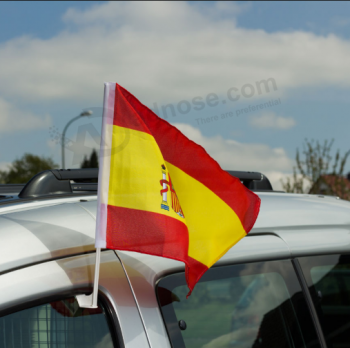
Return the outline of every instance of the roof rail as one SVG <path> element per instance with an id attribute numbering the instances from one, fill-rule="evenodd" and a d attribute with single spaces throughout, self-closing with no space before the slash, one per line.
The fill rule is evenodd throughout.
<path id="1" fill-rule="evenodd" d="M 70 169 L 48 170 L 41 172 L 33 177 L 22 189 L 18 195 L 19 198 L 35 198 L 44 196 L 68 194 L 69 195 L 77 191 L 97 191 L 97 183 L 85 182 L 88 180 L 98 180 L 98 168 L 85 168 L 83 169 Z M 263 174 L 256 172 L 232 171 L 226 171 L 231 175 L 238 178 L 247 188 L 256 191 L 271 191 L 273 190 L 269 180 Z M 75 183 L 71 184 L 71 180 L 75 180 Z"/>
<path id="2" fill-rule="evenodd" d="M 238 178 L 248 189 L 255 191 L 273 191 L 272 185 L 271 184 L 267 177 L 262 174 L 258 172 L 254 172 L 234 171 L 226 171 L 233 176 Z"/>
<path id="3" fill-rule="evenodd" d="M 88 169 L 71 169 L 47 170 L 39 173 L 32 178 L 22 189 L 18 196 L 20 198 L 32 198 L 50 195 L 65 194 L 72 194 L 74 190 L 80 191 L 83 189 L 87 191 L 97 191 L 97 184 L 92 185 L 87 183 L 79 184 L 73 184 L 73 189 L 70 182 L 72 180 L 77 181 L 96 180 L 98 177 L 98 168 L 90 168 Z"/>

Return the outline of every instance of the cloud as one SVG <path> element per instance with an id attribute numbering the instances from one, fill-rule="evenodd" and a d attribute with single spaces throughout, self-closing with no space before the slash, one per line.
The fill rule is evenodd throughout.
<path id="1" fill-rule="evenodd" d="M 286 130 L 294 127 L 296 123 L 294 119 L 290 117 L 286 117 L 278 116 L 273 112 L 265 112 L 261 115 L 250 118 L 250 124 L 255 127 L 258 128 L 264 129 L 265 128 Z"/>
<path id="2" fill-rule="evenodd" d="M 110 2 L 91 6 L 88 10 L 69 9 L 63 17 L 66 28 L 56 36 L 46 39 L 24 36 L 0 44 L 0 58 L 2 63 L 0 67 L 0 93 L 7 98 L 15 98 L 35 103 L 45 100 L 72 101 L 82 103 L 101 103 L 103 90 L 102 81 L 117 81 L 136 95 L 145 103 L 151 105 L 155 102 L 174 101 L 191 98 L 211 92 L 224 93 L 231 87 L 237 87 L 272 77 L 276 80 L 279 93 L 289 88 L 297 88 L 305 86 L 323 86 L 327 85 L 350 86 L 348 57 L 350 53 L 350 42 L 332 35 L 322 36 L 300 31 L 268 33 L 262 30 L 250 30 L 237 27 L 234 16 L 239 15 L 240 9 L 237 3 L 204 5 L 182 2 Z M 228 18 L 224 13 L 231 14 Z"/>
<path id="3" fill-rule="evenodd" d="M 0 171 L 4 171 L 4 170 L 6 171 L 10 168 L 8 167 L 12 164 L 9 162 L 0 162 Z"/>
<path id="4" fill-rule="evenodd" d="M 255 171 L 265 174 L 271 182 L 274 189 L 281 190 L 280 179 L 288 173 L 292 173 L 293 161 L 287 155 L 283 148 L 272 148 L 265 144 L 251 143 L 242 143 L 229 139 L 225 139 L 219 135 L 211 137 L 207 137 L 201 134 L 200 130 L 190 125 L 177 123 L 179 124 L 173 124 L 190 139 L 204 147 L 208 154 L 214 158 L 224 170 L 230 170 Z"/>
<path id="5" fill-rule="evenodd" d="M 248 3 L 242 5 L 235 2 L 218 1 L 209 6 L 201 4 L 182 2 L 177 4 L 164 2 L 152 1 L 145 2 L 141 1 L 135 1 L 132 5 L 127 2 L 123 2 L 119 4 L 115 2 L 106 2 L 102 4 L 95 5 L 85 10 L 71 8 L 67 10 L 63 17 L 64 22 L 68 25 L 74 24 L 80 26 L 95 26 L 121 29 L 122 27 L 136 31 L 158 31 L 162 26 L 163 32 L 175 34 L 195 30 L 198 26 L 202 27 L 210 22 L 226 22 L 227 18 L 224 17 L 230 16 L 229 22 L 234 23 L 235 16 L 248 10 L 252 5 Z"/>
<path id="6" fill-rule="evenodd" d="M 36 129 L 48 128 L 51 124 L 51 118 L 48 114 L 42 117 L 35 115 L 29 111 L 20 109 L 6 101 L 6 100 L 0 97 L 0 133 L 5 133 L 17 131 L 26 131 Z"/>
<path id="7" fill-rule="evenodd" d="M 283 173 L 282 177 L 277 175 L 272 179 L 276 181 L 276 185 L 279 185 L 280 189 L 278 190 L 283 190 L 281 179 L 285 184 L 289 179 L 291 183 L 294 183 L 294 177 L 293 173 Z M 303 192 L 308 193 L 311 188 L 310 181 L 305 178 L 300 174 L 297 174 L 297 180 L 303 179 L 302 180 L 302 182 Z M 278 179 L 278 184 L 277 182 Z"/>

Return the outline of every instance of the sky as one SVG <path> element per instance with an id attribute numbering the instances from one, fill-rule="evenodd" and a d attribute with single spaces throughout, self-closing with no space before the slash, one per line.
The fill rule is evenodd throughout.
<path id="1" fill-rule="evenodd" d="M 99 146 L 104 82 L 118 82 L 159 115 L 177 127 L 187 136 L 203 146 L 224 169 L 260 171 L 269 177 L 275 189 L 281 189 L 280 179 L 292 174 L 297 148 L 301 148 L 305 139 L 322 141 L 334 139 L 333 150 L 339 149 L 343 154 L 349 149 L 350 65 L 348 61 L 350 48 L 350 2 L 83 2 L 10 2 L 2 1 L 0 8 L 0 169 L 5 169 L 13 161 L 27 152 L 52 158 L 61 166 L 61 135 L 66 123 L 86 109 L 94 113 L 75 121 L 67 130 L 66 159 L 67 167 L 78 168 L 84 156 Z M 349 163 L 345 170 L 350 171 Z"/>

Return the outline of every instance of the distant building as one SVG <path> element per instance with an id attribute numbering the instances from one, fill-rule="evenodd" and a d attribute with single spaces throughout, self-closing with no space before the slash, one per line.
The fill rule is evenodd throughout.
<path id="1" fill-rule="evenodd" d="M 309 193 L 313 194 L 330 195 L 336 196 L 346 200 L 350 200 L 350 173 L 348 173 L 346 177 L 339 176 L 335 175 L 324 175 L 319 177 L 319 178 L 310 189 Z"/>

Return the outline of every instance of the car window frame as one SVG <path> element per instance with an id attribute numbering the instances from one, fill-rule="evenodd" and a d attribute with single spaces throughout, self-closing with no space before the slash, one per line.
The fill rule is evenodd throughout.
<path id="1" fill-rule="evenodd" d="M 91 293 L 91 291 L 81 290 L 75 290 L 77 291 L 63 292 L 59 292 L 55 294 L 49 296 L 45 296 L 37 299 L 22 303 L 12 306 L 0 311 L 0 318 L 29 309 L 48 304 L 54 302 L 74 298 L 78 295 Z M 125 348 L 124 342 L 122 338 L 122 334 L 120 324 L 116 314 L 110 301 L 108 297 L 103 292 L 99 291 L 98 298 L 98 307 L 100 303 L 104 307 L 106 314 L 105 316 L 107 324 L 112 340 L 114 348 Z"/>

